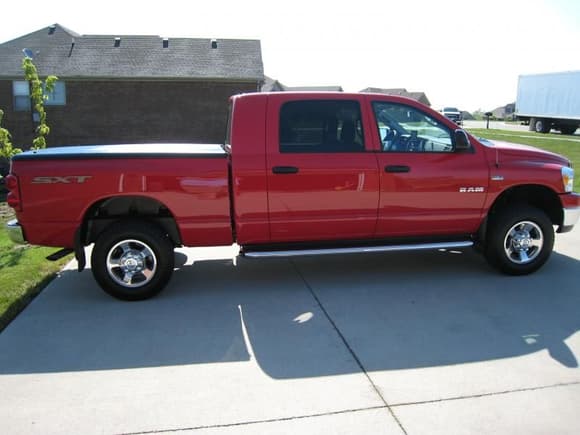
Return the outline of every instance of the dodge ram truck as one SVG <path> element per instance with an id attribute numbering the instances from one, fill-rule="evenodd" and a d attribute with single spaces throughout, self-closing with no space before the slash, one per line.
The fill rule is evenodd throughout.
<path id="1" fill-rule="evenodd" d="M 335 93 L 263 93 L 232 96 L 225 144 L 162 144 L 75 146 L 29 151 L 13 157 L 7 183 L 9 190 L 8 202 L 15 210 L 17 219 L 6 224 L 13 240 L 63 248 L 76 254 L 79 272 L 86 266 L 85 247 L 92 244 L 91 267 L 95 279 L 107 293 L 124 300 L 146 299 L 158 293 L 169 282 L 174 266 L 174 248 L 239 244 L 242 256 L 257 258 L 431 249 L 479 248 L 491 265 L 507 274 L 522 275 L 536 271 L 548 260 L 554 245 L 554 226 L 559 233 L 570 231 L 580 218 L 580 195 L 573 192 L 574 172 L 567 158 L 531 147 L 478 140 L 436 111 L 413 100 L 389 95 Z"/>

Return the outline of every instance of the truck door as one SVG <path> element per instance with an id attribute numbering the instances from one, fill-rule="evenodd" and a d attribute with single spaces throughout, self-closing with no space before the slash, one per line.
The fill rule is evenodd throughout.
<path id="1" fill-rule="evenodd" d="M 311 97 L 287 96 L 271 95 L 268 103 L 267 154 L 268 196 L 271 242 L 288 242 L 360 239 L 372 237 L 376 228 L 379 193 L 379 177 L 376 154 L 368 150 L 371 141 L 364 130 L 360 101 L 333 96 L 326 99 L 315 99 Z"/>
<path id="2" fill-rule="evenodd" d="M 382 149 L 378 154 L 380 174 L 380 199 L 377 237 L 466 234 L 475 232 L 481 223 L 482 209 L 488 186 L 489 172 L 484 153 L 473 148 L 466 150 L 455 150 L 453 129 L 418 108 L 398 102 L 374 101 L 372 105 L 376 124 L 375 133 Z"/>

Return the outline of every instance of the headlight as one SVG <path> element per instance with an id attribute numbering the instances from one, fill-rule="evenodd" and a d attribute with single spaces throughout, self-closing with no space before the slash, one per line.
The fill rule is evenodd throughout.
<path id="1" fill-rule="evenodd" d="M 562 167 L 561 171 L 562 175 L 562 179 L 565 193 L 566 192 L 572 192 L 573 190 L 574 178 L 574 171 L 572 168 L 568 167 Z"/>

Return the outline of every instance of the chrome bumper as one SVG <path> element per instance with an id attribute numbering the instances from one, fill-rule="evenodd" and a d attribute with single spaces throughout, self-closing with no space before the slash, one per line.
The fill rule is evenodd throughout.
<path id="1" fill-rule="evenodd" d="M 580 219 L 580 207 L 576 207 L 574 208 L 564 208 L 563 211 L 563 225 L 564 227 L 573 226 L 577 224 Z"/>
<path id="2" fill-rule="evenodd" d="M 563 233 L 570 232 L 578 222 L 580 219 L 580 207 L 573 207 L 569 208 L 563 208 L 563 220 L 562 225 L 560 225 L 557 231 L 559 233 Z"/>
<path id="3" fill-rule="evenodd" d="M 5 227 L 8 233 L 9 238 L 16 244 L 24 244 L 26 243 L 23 232 L 22 228 L 16 219 L 12 219 L 6 223 Z"/>

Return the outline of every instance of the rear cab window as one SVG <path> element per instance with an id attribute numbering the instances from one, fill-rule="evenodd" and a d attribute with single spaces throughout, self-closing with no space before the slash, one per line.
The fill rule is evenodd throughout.
<path id="1" fill-rule="evenodd" d="M 363 152 L 365 148 L 363 128 L 360 105 L 358 101 L 344 100 L 300 100 L 283 103 L 280 111 L 279 147 L 280 153 L 329 153 L 352 152 Z"/>

